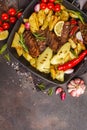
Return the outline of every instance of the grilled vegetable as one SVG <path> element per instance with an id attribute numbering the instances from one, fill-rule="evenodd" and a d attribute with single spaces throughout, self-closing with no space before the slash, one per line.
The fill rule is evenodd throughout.
<path id="1" fill-rule="evenodd" d="M 21 24 L 19 28 L 18 33 L 21 34 L 25 31 L 25 25 L 23 24 Z"/>
<path id="2" fill-rule="evenodd" d="M 46 15 L 44 10 L 40 10 L 37 14 L 39 25 L 40 26 L 42 26 L 44 22 L 45 18 L 46 20 Z"/>
<path id="3" fill-rule="evenodd" d="M 64 71 L 71 68 L 75 67 L 76 65 L 82 61 L 87 54 L 87 50 L 85 50 L 85 51 L 81 53 L 79 57 L 72 60 L 62 65 L 60 65 L 58 66 L 58 70 L 63 70 Z"/>
<path id="4" fill-rule="evenodd" d="M 34 12 L 29 18 L 30 30 L 33 32 L 35 32 L 39 30 L 39 24 L 37 14 Z"/>
<path id="5" fill-rule="evenodd" d="M 39 56 L 37 60 L 37 64 L 36 68 L 41 72 L 48 73 L 50 72 L 50 60 L 52 57 L 52 50 L 48 47 L 47 47 L 44 52 L 40 55 Z"/>
<path id="6" fill-rule="evenodd" d="M 30 62 L 31 59 L 33 59 L 30 54 L 24 51 L 23 53 L 23 57 L 28 61 Z"/>
<path id="7" fill-rule="evenodd" d="M 68 54 L 70 50 L 70 43 L 68 42 L 62 46 L 56 55 L 55 54 L 51 60 L 51 64 L 54 65 L 61 64 L 65 63 L 65 62 L 67 59 L 68 56 L 68 60 L 69 59 L 68 55 L 69 56 Z"/>
<path id="8" fill-rule="evenodd" d="M 60 19 L 63 21 L 67 21 L 69 18 L 69 13 L 67 11 L 63 10 L 60 16 Z"/>
<path id="9" fill-rule="evenodd" d="M 64 80 L 64 71 L 58 71 L 60 70 L 56 71 L 56 79 L 63 82 Z"/>
<path id="10" fill-rule="evenodd" d="M 20 37 L 18 33 L 16 32 L 11 46 L 12 47 L 16 49 L 18 55 L 21 56 L 22 55 L 24 50 L 23 49 L 19 41 L 20 41 Z"/>
<path id="11" fill-rule="evenodd" d="M 48 26 L 52 16 L 53 12 L 54 11 L 50 10 L 46 17 L 46 19 L 45 19 L 43 24 L 41 28 L 41 30 L 45 30 Z"/>

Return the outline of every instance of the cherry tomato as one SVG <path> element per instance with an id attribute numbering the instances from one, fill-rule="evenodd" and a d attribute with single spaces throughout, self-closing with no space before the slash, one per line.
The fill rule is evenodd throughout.
<path id="1" fill-rule="evenodd" d="M 4 30 L 8 30 L 10 27 L 9 23 L 8 22 L 4 22 L 2 25 L 2 26 Z"/>
<path id="2" fill-rule="evenodd" d="M 47 0 L 41 0 L 41 2 L 46 3 L 49 1 Z"/>
<path id="3" fill-rule="evenodd" d="M 41 3 L 40 6 L 41 9 L 46 9 L 47 5 L 46 3 Z"/>
<path id="4" fill-rule="evenodd" d="M 56 1 L 54 0 L 50 0 L 48 1 L 54 3 Z"/>
<path id="5" fill-rule="evenodd" d="M 61 6 L 60 8 L 60 4 L 56 4 L 55 7 L 55 12 L 60 12 Z"/>
<path id="6" fill-rule="evenodd" d="M 9 17 L 10 23 L 15 23 L 16 21 L 16 17 L 12 16 L 14 17 L 10 17 L 10 19 Z"/>
<path id="7" fill-rule="evenodd" d="M 47 6 L 48 9 L 50 9 L 54 10 L 54 4 L 52 3 L 48 3 Z"/>
<path id="8" fill-rule="evenodd" d="M 22 14 L 22 12 L 18 12 L 17 17 L 18 18 L 20 18 Z"/>
<path id="9" fill-rule="evenodd" d="M 3 27 L 0 27 L 0 32 L 2 32 L 4 30 Z"/>
<path id="10" fill-rule="evenodd" d="M 2 20 L 0 20 L 0 26 L 2 26 Z"/>
<path id="11" fill-rule="evenodd" d="M 2 13 L 1 18 L 3 20 L 8 20 L 9 16 L 7 13 Z"/>
<path id="12" fill-rule="evenodd" d="M 16 14 L 16 9 L 12 8 L 11 7 L 8 11 L 8 14 L 11 16 L 15 16 Z"/>

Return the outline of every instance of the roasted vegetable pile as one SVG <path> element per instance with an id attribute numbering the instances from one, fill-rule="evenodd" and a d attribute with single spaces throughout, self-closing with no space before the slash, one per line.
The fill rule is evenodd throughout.
<path id="1" fill-rule="evenodd" d="M 80 13 L 73 10 L 68 10 L 65 6 L 58 2 L 58 0 L 54 0 L 53 2 L 47 1 L 43 3 L 41 0 L 41 2 L 36 4 L 34 10 L 30 16 L 28 17 L 30 18 L 24 18 L 23 22 L 20 26 L 18 31 L 15 34 L 11 47 L 16 49 L 17 53 L 20 56 L 18 57 L 23 56 L 30 64 L 30 65 L 34 67 L 39 71 L 43 73 L 50 73 L 50 76 L 54 79 L 61 81 L 61 82 L 64 81 L 64 76 L 67 70 L 67 73 L 69 74 L 74 71 L 74 67 L 81 62 L 87 53 L 86 49 L 85 44 L 87 44 L 87 35 L 86 31 L 87 29 L 87 25 L 84 20 Z M 68 71 L 68 70 L 73 69 L 73 71 Z M 85 55 L 82 57 L 83 53 Z"/>

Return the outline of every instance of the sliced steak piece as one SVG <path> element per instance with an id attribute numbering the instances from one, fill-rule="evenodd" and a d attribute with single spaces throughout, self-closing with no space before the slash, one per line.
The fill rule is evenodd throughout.
<path id="1" fill-rule="evenodd" d="M 70 30 L 70 22 L 65 22 L 63 26 L 63 28 L 61 36 L 61 43 L 66 43 L 68 39 Z"/>
<path id="2" fill-rule="evenodd" d="M 41 54 L 44 50 L 45 50 L 47 46 L 46 45 L 46 41 L 39 41 L 37 42 L 38 46 L 39 49 Z"/>
<path id="3" fill-rule="evenodd" d="M 54 32 L 48 31 L 47 32 L 47 43 L 50 48 L 55 52 L 57 52 L 57 51 L 60 47 L 61 46 L 62 46 L 60 41 L 58 37 L 56 36 Z"/>
<path id="4" fill-rule="evenodd" d="M 25 43 L 27 46 L 29 50 L 29 54 L 33 57 L 34 57 L 34 58 L 39 56 L 40 53 L 39 48 L 37 44 L 37 41 L 36 40 L 30 31 L 25 31 L 24 34 Z"/>
<path id="5" fill-rule="evenodd" d="M 79 22 L 79 26 L 82 36 L 84 44 L 87 44 L 87 23 L 83 24 L 84 23 Z"/>
<path id="6" fill-rule="evenodd" d="M 42 39 L 36 39 L 37 41 L 37 43 L 41 54 L 46 48 L 47 46 L 46 38 L 47 39 L 46 37 L 47 29 L 45 30 L 40 30 L 36 32 L 41 38 Z"/>

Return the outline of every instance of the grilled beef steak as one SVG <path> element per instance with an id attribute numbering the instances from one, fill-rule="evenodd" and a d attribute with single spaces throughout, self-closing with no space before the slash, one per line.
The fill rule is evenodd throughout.
<path id="1" fill-rule="evenodd" d="M 85 44 L 87 44 L 87 23 L 83 24 L 84 23 L 79 22 L 79 25 L 82 36 L 84 43 Z"/>
<path id="2" fill-rule="evenodd" d="M 48 31 L 47 32 L 47 36 L 46 34 L 47 38 L 47 43 L 50 48 L 55 52 L 57 52 L 57 51 L 62 45 L 59 38 L 56 36 L 54 32 Z"/>
<path id="3" fill-rule="evenodd" d="M 70 22 L 65 22 L 63 26 L 63 28 L 61 36 L 61 43 L 66 43 L 68 39 L 70 30 Z"/>
<path id="4" fill-rule="evenodd" d="M 39 56 L 40 52 L 38 47 L 36 39 L 34 37 L 30 31 L 25 31 L 24 36 L 25 42 L 28 48 L 29 52 L 32 57 L 36 57 Z"/>

